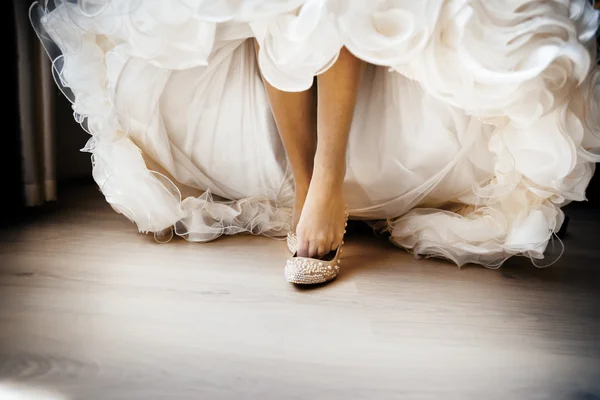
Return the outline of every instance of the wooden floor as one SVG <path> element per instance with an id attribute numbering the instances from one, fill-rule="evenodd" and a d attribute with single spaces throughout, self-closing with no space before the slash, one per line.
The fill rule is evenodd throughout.
<path id="1" fill-rule="evenodd" d="M 135 226 L 111 210 L 94 188 L 63 193 L 63 203 L 52 212 L 0 230 L 0 399 L 120 400 L 179 399 L 416 399 L 587 400 L 600 399 L 600 211 L 573 210 L 564 256 L 551 268 L 538 269 L 525 259 L 512 261 L 498 271 L 471 266 L 461 269 L 443 261 L 419 260 L 379 239 L 357 233 L 350 235 L 342 275 L 331 285 L 303 291 L 283 281 L 283 265 L 287 255 L 284 242 L 245 236 L 224 238 L 208 244 L 190 244 L 180 239 L 164 245 L 136 232 Z M 9 390 L 21 390 L 24 397 L 9 397 Z"/>

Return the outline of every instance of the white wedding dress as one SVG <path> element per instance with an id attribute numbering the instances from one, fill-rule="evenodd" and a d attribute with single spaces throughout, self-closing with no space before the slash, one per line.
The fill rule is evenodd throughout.
<path id="1" fill-rule="evenodd" d="M 342 45 L 369 64 L 362 81 L 350 137 L 345 193 L 352 218 L 376 222 L 374 228 L 389 231 L 392 242 L 418 255 L 444 257 L 460 265 L 471 262 L 495 268 L 513 254 L 539 259 L 563 222 L 561 207 L 572 201 L 582 201 L 600 155 L 600 71 L 596 65 L 595 33 L 598 27 L 598 13 L 584 0 L 69 0 L 33 5 L 31 19 L 54 62 L 56 82 L 73 104 L 74 115 L 91 137 L 85 149 L 93 154 L 93 176 L 109 203 L 145 232 L 156 232 L 161 239 L 172 230 L 191 241 L 208 241 L 224 234 L 248 232 L 276 237 L 288 233 L 294 187 L 288 164 L 270 109 L 260 73 L 275 87 L 288 91 L 306 90 L 317 76 L 333 64 Z M 251 38 L 258 40 L 261 49 L 257 58 Z"/>

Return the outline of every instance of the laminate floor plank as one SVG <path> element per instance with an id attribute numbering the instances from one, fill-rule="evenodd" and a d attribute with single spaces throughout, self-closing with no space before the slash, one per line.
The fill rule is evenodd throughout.
<path id="1" fill-rule="evenodd" d="M 13 399 L 8 393 L 22 392 L 17 399 L 68 400 L 225 399 L 519 399 L 585 400 L 600 398 L 600 211 L 576 206 L 568 211 L 572 219 L 562 256 L 551 268 L 536 268 L 528 259 L 513 259 L 497 271 L 473 266 L 460 269 L 442 260 L 417 259 L 368 233 L 358 232 L 349 235 L 341 275 L 334 283 L 306 291 L 285 283 L 282 266 L 288 255 L 283 241 L 247 236 L 226 237 L 207 244 L 192 244 L 176 238 L 167 244 L 157 244 L 151 236 L 138 234 L 134 225 L 114 212 L 95 189 L 85 187 L 68 191 L 54 210 L 0 230 L 0 400 Z"/>

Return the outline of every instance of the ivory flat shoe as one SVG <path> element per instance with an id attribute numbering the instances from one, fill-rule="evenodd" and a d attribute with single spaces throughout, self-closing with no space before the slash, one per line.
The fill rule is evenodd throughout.
<path id="1" fill-rule="evenodd" d="M 294 233 L 290 232 L 287 236 L 287 245 L 288 249 L 293 256 L 297 251 L 297 235 Z"/>
<path id="2" fill-rule="evenodd" d="M 288 234 L 288 249 L 295 255 L 287 261 L 285 268 L 285 277 L 288 282 L 296 284 L 308 285 L 324 283 L 335 279 L 339 273 L 340 269 L 343 239 L 341 244 L 336 250 L 331 252 L 321 259 L 300 257 L 296 256 L 297 251 L 297 236 L 294 234 Z M 346 210 L 346 218 L 345 227 L 347 226 L 348 212 Z M 344 234 L 346 233 L 346 229 L 344 229 Z"/>

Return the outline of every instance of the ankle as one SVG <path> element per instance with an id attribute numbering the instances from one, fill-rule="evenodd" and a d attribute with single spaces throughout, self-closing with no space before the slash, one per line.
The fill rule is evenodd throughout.
<path id="1" fill-rule="evenodd" d="M 334 186 L 335 187 L 342 187 L 345 178 L 346 172 L 345 158 L 337 159 L 333 158 L 315 158 L 315 165 L 312 181 L 317 180 L 325 184 Z"/>
<path id="2" fill-rule="evenodd" d="M 315 184 L 322 188 L 328 188 L 328 190 L 334 190 L 341 189 L 343 186 L 345 175 L 345 168 L 325 168 L 322 170 L 317 170 L 313 176 L 311 183 L 311 187 L 315 186 Z"/>
<path id="3" fill-rule="evenodd" d="M 320 193 L 328 197 L 332 196 L 336 196 L 343 192 L 343 180 L 338 178 L 337 176 L 324 175 L 319 177 L 315 176 L 311 185 L 311 193 L 316 194 Z"/>

